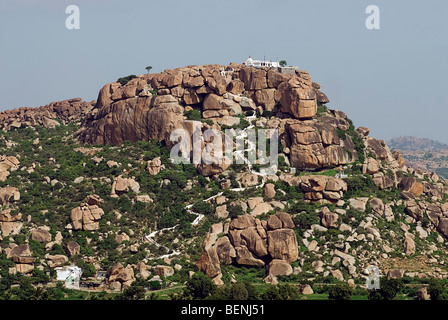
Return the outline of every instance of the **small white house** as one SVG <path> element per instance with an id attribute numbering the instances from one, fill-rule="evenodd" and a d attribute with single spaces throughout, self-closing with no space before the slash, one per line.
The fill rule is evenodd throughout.
<path id="1" fill-rule="evenodd" d="M 81 277 L 82 273 L 82 269 L 76 266 L 67 266 L 63 267 L 59 267 L 55 268 L 57 275 L 57 280 L 60 281 L 65 281 L 66 288 L 79 289 L 79 281 Z"/>
<path id="2" fill-rule="evenodd" d="M 244 63 L 244 65 L 258 68 L 267 67 L 280 67 L 280 66 L 279 62 L 275 62 L 271 60 L 270 61 L 254 60 L 253 60 L 250 55 L 249 57 Z"/>

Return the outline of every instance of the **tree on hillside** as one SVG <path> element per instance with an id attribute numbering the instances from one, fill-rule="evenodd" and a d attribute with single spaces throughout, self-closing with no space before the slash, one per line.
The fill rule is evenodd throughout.
<path id="1" fill-rule="evenodd" d="M 281 67 L 285 67 L 287 64 L 288 63 L 284 60 L 281 60 L 279 63 L 279 64 Z"/>
<path id="2" fill-rule="evenodd" d="M 329 300 L 351 300 L 353 289 L 346 283 L 340 283 L 330 287 L 328 291 L 329 296 L 328 297 Z"/>
<path id="3" fill-rule="evenodd" d="M 148 66 L 144 69 L 146 69 L 148 73 L 149 75 L 149 73 L 152 68 L 152 66 Z"/>
<path id="4" fill-rule="evenodd" d="M 204 299 L 208 296 L 212 294 L 216 290 L 216 286 L 210 278 L 201 272 L 199 272 L 194 274 L 192 278 L 187 281 L 186 286 L 187 289 L 193 297 L 195 299 Z"/>

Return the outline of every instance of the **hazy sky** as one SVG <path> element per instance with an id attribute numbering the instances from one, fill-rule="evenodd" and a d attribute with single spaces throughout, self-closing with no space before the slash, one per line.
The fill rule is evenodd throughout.
<path id="1" fill-rule="evenodd" d="M 314 82 L 318 82 L 331 101 L 328 107 L 346 112 L 356 125 L 370 127 L 372 136 L 383 139 L 404 135 L 432 138 L 448 144 L 448 132 L 445 125 L 448 118 L 448 21 L 448 0 L 413 1 L 405 0 L 220 0 L 174 0 L 162 1 L 140 0 L 0 0 L 0 110 L 24 106 L 40 106 L 55 101 L 78 97 L 88 101 L 95 99 L 102 86 L 122 76 L 146 73 L 145 66 L 153 66 L 152 72 L 195 64 L 242 62 L 251 54 L 253 58 L 282 59 L 309 72 Z M 365 11 L 370 4 L 380 8 L 380 30 L 368 30 L 364 24 L 368 16 Z M 80 30 L 66 29 L 66 8 L 70 5 L 77 5 L 80 10 Z"/>

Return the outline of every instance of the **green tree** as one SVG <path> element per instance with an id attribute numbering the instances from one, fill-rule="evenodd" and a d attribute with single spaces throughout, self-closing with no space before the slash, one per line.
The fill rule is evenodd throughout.
<path id="1" fill-rule="evenodd" d="M 152 68 L 152 66 L 148 66 L 144 69 L 146 69 L 148 73 L 149 75 L 149 73 Z"/>
<path id="2" fill-rule="evenodd" d="M 297 300 L 299 297 L 299 293 L 297 289 L 297 288 L 288 284 L 283 284 L 285 285 L 279 285 L 279 293 L 283 301 L 284 300 Z"/>
<path id="3" fill-rule="evenodd" d="M 431 300 L 443 300 L 444 287 L 443 286 L 440 280 L 435 279 L 431 279 L 429 283 L 428 290 L 429 295 L 430 293 Z"/>
<path id="4" fill-rule="evenodd" d="M 329 300 L 351 300 L 353 289 L 346 283 L 341 283 L 330 287 L 328 291 L 329 297 L 328 295 Z"/>
<path id="5" fill-rule="evenodd" d="M 119 78 L 118 80 L 117 78 L 117 82 L 119 82 L 122 86 L 126 84 L 131 80 L 137 77 L 135 76 L 137 75 L 130 75 L 128 76 Z"/>
<path id="6" fill-rule="evenodd" d="M 233 284 L 232 283 L 230 290 L 230 299 L 233 300 L 247 300 L 249 294 L 247 289 L 245 283 L 241 282 L 237 282 Z"/>
<path id="7" fill-rule="evenodd" d="M 376 290 L 372 290 L 369 292 L 368 299 L 371 300 L 393 300 L 396 296 L 402 289 L 403 287 L 403 283 L 401 279 L 393 279 L 381 278 L 380 281 L 380 289 Z"/>
<path id="8" fill-rule="evenodd" d="M 285 67 L 287 64 L 288 63 L 284 60 L 281 60 L 279 63 L 279 64 L 281 67 Z"/>
<path id="9" fill-rule="evenodd" d="M 194 274 L 192 278 L 188 280 L 186 284 L 186 288 L 195 299 L 204 299 L 208 296 L 214 293 L 216 286 L 209 277 L 202 273 L 203 272 L 199 272 Z"/>
<path id="10" fill-rule="evenodd" d="M 264 300 L 281 300 L 281 296 L 278 287 L 274 285 L 270 285 L 267 290 L 263 293 L 261 295 L 261 299 Z"/>
<path id="11" fill-rule="evenodd" d="M 115 300 L 144 300 L 145 298 L 145 291 L 143 287 L 137 286 L 132 286 L 128 288 L 127 288 L 120 294 L 115 297 Z"/>

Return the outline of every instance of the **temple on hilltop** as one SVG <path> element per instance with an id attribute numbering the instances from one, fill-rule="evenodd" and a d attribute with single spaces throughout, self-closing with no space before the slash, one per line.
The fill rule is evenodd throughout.
<path id="1" fill-rule="evenodd" d="M 297 66 L 286 66 L 284 67 L 280 66 L 280 63 L 275 61 L 275 62 L 271 60 L 269 61 L 263 60 L 253 60 L 250 55 L 249 58 L 243 63 L 245 66 L 259 68 L 276 68 L 278 72 L 288 74 L 295 74 L 297 69 L 298 70 L 299 70 Z"/>
<path id="2" fill-rule="evenodd" d="M 262 67 L 280 67 L 280 66 L 279 62 L 274 62 L 271 60 L 269 61 L 253 60 L 250 55 L 249 57 L 244 63 L 244 65 L 249 66 L 261 68 Z"/>

